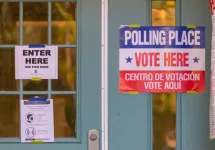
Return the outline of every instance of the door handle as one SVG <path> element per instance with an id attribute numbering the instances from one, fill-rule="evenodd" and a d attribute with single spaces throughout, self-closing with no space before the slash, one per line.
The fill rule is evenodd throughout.
<path id="1" fill-rule="evenodd" d="M 88 131 L 88 150 L 99 150 L 99 131 L 95 129 L 92 129 Z"/>

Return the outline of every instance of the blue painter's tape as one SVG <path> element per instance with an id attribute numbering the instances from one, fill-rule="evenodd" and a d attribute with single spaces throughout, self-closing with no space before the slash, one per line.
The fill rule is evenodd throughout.
<path id="1" fill-rule="evenodd" d="M 28 99 L 30 101 L 46 101 L 47 98 L 37 98 L 33 97 Z"/>
<path id="2" fill-rule="evenodd" d="M 45 45 L 39 44 L 33 44 L 29 45 L 29 48 L 45 48 Z"/>

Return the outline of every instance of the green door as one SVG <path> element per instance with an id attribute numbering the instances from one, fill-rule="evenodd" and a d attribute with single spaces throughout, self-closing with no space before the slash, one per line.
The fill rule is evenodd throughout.
<path id="1" fill-rule="evenodd" d="M 101 51 L 101 4 L 99 0 L 66 0 L 40 0 L 7 0 L 7 2 L 0 0 L 0 76 L 1 80 L 0 85 L 0 149 L 33 150 L 43 150 L 47 149 L 58 150 L 62 149 L 67 150 L 87 150 L 88 146 L 88 131 L 92 129 L 101 130 Z M 19 101 L 34 96 L 53 98 L 54 104 L 54 121 L 55 143 L 31 144 L 24 144 L 20 143 L 20 116 Z M 35 44 L 58 45 L 58 63 L 59 69 L 58 80 L 43 80 L 39 81 L 23 80 L 15 80 L 14 47 L 17 45 L 28 45 Z"/>
<path id="2" fill-rule="evenodd" d="M 109 5 L 108 8 L 108 52 L 109 64 L 108 77 L 109 87 L 108 91 L 109 125 L 109 150 L 165 150 L 167 146 L 177 150 L 215 150 L 215 141 L 209 139 L 209 114 L 210 84 L 211 40 L 211 17 L 210 13 L 209 2 L 204 0 L 108 0 Z M 119 67 L 119 25 L 129 25 L 131 24 L 139 24 L 143 26 L 184 26 L 188 25 L 205 26 L 206 35 L 206 93 L 189 94 L 183 93 L 143 93 L 128 95 L 130 94 L 118 93 L 119 81 L 118 75 Z"/>

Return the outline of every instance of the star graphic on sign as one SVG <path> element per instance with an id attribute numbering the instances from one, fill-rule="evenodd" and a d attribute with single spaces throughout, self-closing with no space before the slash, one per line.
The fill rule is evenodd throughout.
<path id="1" fill-rule="evenodd" d="M 196 58 L 193 58 L 194 63 L 198 63 L 198 62 L 200 58 L 194 57 Z"/>
<path id="2" fill-rule="evenodd" d="M 128 58 L 124 58 L 126 59 L 126 63 L 131 63 L 132 58 L 129 56 Z"/>

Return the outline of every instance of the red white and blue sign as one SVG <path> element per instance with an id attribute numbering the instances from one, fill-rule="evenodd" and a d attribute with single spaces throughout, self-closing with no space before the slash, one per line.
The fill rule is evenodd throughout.
<path id="1" fill-rule="evenodd" d="M 205 27 L 187 28 L 186 26 L 174 27 L 157 27 L 141 26 L 137 28 L 133 28 L 126 25 L 120 25 L 120 38 L 119 61 L 119 77 L 120 75 L 119 88 L 119 92 L 129 92 L 133 91 L 138 92 L 185 92 L 190 91 L 201 92 L 205 92 Z"/>

